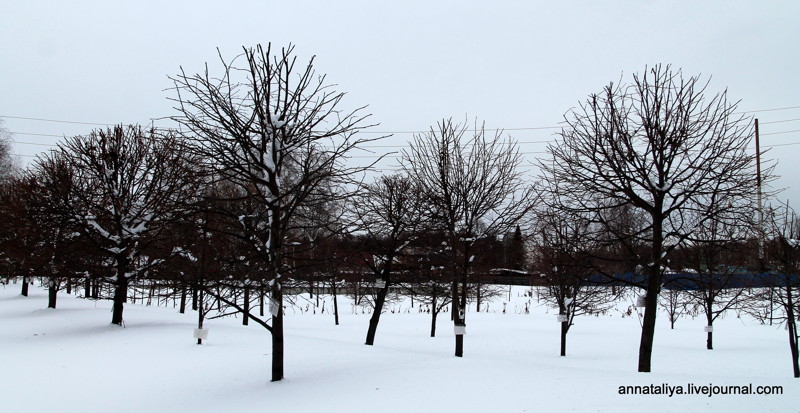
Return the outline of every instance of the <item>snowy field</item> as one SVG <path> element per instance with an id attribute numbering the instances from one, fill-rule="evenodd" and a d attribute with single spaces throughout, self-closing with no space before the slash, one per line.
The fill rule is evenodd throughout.
<path id="1" fill-rule="evenodd" d="M 468 314 L 464 359 L 454 358 L 452 324 L 447 313 L 440 316 L 438 338 L 429 338 L 429 316 L 405 303 L 395 304 L 382 316 L 374 348 L 363 345 L 370 314 L 341 303 L 341 325 L 335 326 L 332 314 L 286 309 L 286 380 L 269 383 L 270 334 L 258 325 L 242 326 L 240 317 L 206 321 L 211 335 L 201 347 L 192 338 L 197 313 L 179 314 L 175 308 L 125 305 L 125 328 L 111 325 L 111 302 L 83 300 L 60 293 L 57 310 L 47 309 L 46 291 L 33 287 L 29 297 L 19 296 L 19 283 L 0 287 L 0 412 L 381 412 L 700 412 L 800 412 L 800 381 L 793 379 L 786 333 L 782 327 L 762 325 L 733 313 L 715 324 L 715 351 L 706 351 L 703 319 L 682 318 L 671 331 L 663 311 L 657 327 L 652 374 L 636 373 L 640 324 L 636 317 L 624 317 L 619 309 L 601 317 L 578 318 L 568 337 L 567 357 L 558 357 L 558 326 L 553 311 L 526 296 L 527 288 L 518 288 L 490 303 L 488 312 Z M 619 386 L 687 386 L 696 385 L 783 386 L 783 395 L 619 395 Z M 521 311 L 529 300 L 533 307 L 529 315 Z"/>

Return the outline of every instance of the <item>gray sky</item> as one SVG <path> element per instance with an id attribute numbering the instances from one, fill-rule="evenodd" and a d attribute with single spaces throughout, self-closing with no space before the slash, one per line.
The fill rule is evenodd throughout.
<path id="1" fill-rule="evenodd" d="M 554 1 L 550 2 L 472 1 L 227 1 L 0 1 L 0 115 L 18 143 L 15 148 L 24 163 L 59 140 L 58 136 L 84 134 L 103 125 L 25 120 L 18 117 L 93 123 L 150 123 L 152 119 L 173 115 L 167 76 L 177 74 L 181 65 L 190 73 L 201 71 L 206 60 L 216 69 L 216 47 L 228 58 L 240 53 L 241 47 L 270 42 L 279 47 L 292 42 L 303 59 L 316 55 L 316 70 L 346 93 L 345 107 L 367 106 L 378 131 L 403 132 L 424 130 L 444 117 L 483 119 L 489 128 L 524 129 L 510 131 L 532 163 L 556 130 L 539 128 L 557 126 L 565 112 L 611 81 L 626 80 L 649 64 L 670 63 L 688 75 L 712 75 L 711 92 L 728 88 L 729 98 L 740 101 L 741 111 L 791 108 L 752 113 L 761 121 L 762 145 L 774 145 L 769 156 L 779 161 L 777 187 L 789 187 L 779 198 L 789 198 L 795 207 L 800 200 L 800 184 L 796 165 L 800 164 L 800 28 L 800 1 Z M 412 135 L 398 132 L 381 145 L 398 145 L 376 151 L 399 150 Z M 381 165 L 387 169 L 397 162 L 389 159 Z M 155 120 L 155 126 L 168 126 L 168 122 Z"/>

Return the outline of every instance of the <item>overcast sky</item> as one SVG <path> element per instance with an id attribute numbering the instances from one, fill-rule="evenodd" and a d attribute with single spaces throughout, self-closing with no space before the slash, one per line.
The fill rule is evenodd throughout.
<path id="1" fill-rule="evenodd" d="M 177 74 L 181 66 L 189 73 L 201 71 L 206 60 L 216 69 L 216 47 L 228 58 L 240 53 L 242 47 L 271 42 L 278 47 L 293 43 L 303 60 L 315 55 L 317 71 L 347 94 L 346 107 L 367 106 L 378 131 L 397 132 L 378 151 L 399 150 L 412 135 L 404 132 L 424 130 L 444 117 L 482 119 L 491 128 L 522 129 L 507 132 L 517 139 L 531 162 L 545 149 L 543 141 L 552 140 L 555 129 L 535 129 L 557 126 L 566 111 L 613 80 L 626 80 L 649 65 L 668 62 L 688 75 L 712 76 L 710 91 L 728 90 L 730 99 L 741 100 L 740 109 L 751 113 L 761 121 L 762 146 L 778 145 L 768 154 L 779 162 L 777 187 L 790 187 L 779 198 L 789 198 L 796 209 L 800 200 L 800 89 L 800 1 L 482 1 L 280 1 L 22 1 L 0 0 L 0 115 L 17 142 L 15 148 L 24 163 L 66 135 L 84 134 L 104 124 L 125 123 L 167 125 L 166 121 L 152 120 L 173 115 L 169 76 Z M 32 118 L 97 124 L 54 122 L 20 119 Z M 391 168 L 392 159 L 382 165 Z"/>

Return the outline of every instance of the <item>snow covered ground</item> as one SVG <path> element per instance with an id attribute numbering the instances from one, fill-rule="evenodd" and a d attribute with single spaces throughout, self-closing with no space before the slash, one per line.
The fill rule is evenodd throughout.
<path id="1" fill-rule="evenodd" d="M 84 300 L 60 294 L 57 310 L 47 309 L 46 291 L 33 287 L 30 297 L 20 297 L 18 283 L 0 287 L 0 411 L 7 412 L 381 412 L 663 412 L 719 411 L 724 412 L 800 412 L 800 381 L 792 378 L 787 335 L 782 327 L 764 326 L 733 314 L 715 324 L 715 351 L 706 351 L 703 319 L 682 318 L 671 331 L 662 311 L 657 328 L 652 374 L 636 373 L 639 327 L 637 317 L 623 317 L 619 310 L 604 316 L 578 318 L 568 336 L 568 357 L 558 357 L 558 325 L 552 310 L 525 296 L 526 288 L 517 288 L 489 304 L 489 312 L 468 313 L 464 358 L 453 357 L 453 332 L 448 313 L 440 317 L 438 338 L 429 338 L 429 316 L 407 302 L 394 305 L 381 319 L 374 348 L 363 345 L 369 315 L 342 304 L 341 325 L 336 326 L 330 312 L 311 314 L 293 308 L 286 311 L 286 380 L 269 383 L 270 351 L 269 333 L 258 325 L 242 326 L 239 318 L 206 321 L 211 335 L 201 347 L 192 338 L 197 313 L 179 314 L 176 309 L 128 304 L 125 309 L 125 328 L 110 325 L 111 302 Z M 620 386 L 655 386 L 726 385 L 783 386 L 783 395 L 619 395 Z M 534 305 L 529 315 L 521 311 L 527 301 Z"/>

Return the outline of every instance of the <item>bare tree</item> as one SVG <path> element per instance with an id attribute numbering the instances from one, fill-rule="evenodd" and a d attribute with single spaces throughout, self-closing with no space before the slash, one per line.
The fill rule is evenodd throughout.
<path id="1" fill-rule="evenodd" d="M 146 131 L 137 126 L 117 126 L 106 130 L 97 130 L 88 135 L 69 138 L 58 147 L 72 172 L 72 191 L 64 205 L 83 237 L 91 242 L 99 254 L 109 259 L 115 272 L 105 280 L 114 285 L 112 324 L 122 325 L 123 319 L 123 308 L 131 280 L 144 276 L 162 261 L 147 253 L 169 226 L 181 213 L 179 207 L 185 200 L 196 196 L 192 178 L 192 162 L 188 160 L 178 138 L 169 133 L 160 133 L 155 130 Z"/>
<path id="2" fill-rule="evenodd" d="M 638 372 L 650 372 L 658 300 L 666 264 L 671 253 L 689 237 L 697 226 L 726 212 L 750 204 L 752 195 L 756 192 L 755 155 L 748 150 L 753 130 L 748 119 L 737 114 L 737 104 L 728 101 L 727 92 L 706 97 L 707 83 L 696 76 L 685 78 L 680 70 L 674 72 L 671 67 L 658 65 L 634 76 L 631 84 L 609 85 L 565 116 L 566 124 L 559 139 L 548 147 L 552 159 L 540 161 L 541 170 L 559 184 L 559 209 L 588 214 L 591 220 L 608 230 L 625 251 L 642 269 L 646 303 L 639 351 Z M 618 232 L 610 219 L 614 210 L 622 207 L 640 211 L 648 220 L 641 230 L 631 233 Z M 646 246 L 644 254 L 638 245 Z M 769 181 L 768 167 L 764 175 Z"/>
<path id="3" fill-rule="evenodd" d="M 752 288 L 745 311 L 763 322 L 767 320 L 771 323 L 775 321 L 785 325 L 788 334 L 793 374 L 795 378 L 800 378 L 800 334 L 798 327 L 800 287 L 800 231 L 800 217 L 787 205 L 769 210 L 765 215 L 765 232 L 768 240 L 764 247 L 766 261 L 773 271 L 756 277 L 757 288 Z M 775 307 L 779 311 L 772 311 Z"/>
<path id="4" fill-rule="evenodd" d="M 404 295 L 411 296 L 412 304 L 417 303 L 420 312 L 426 312 L 431 315 L 430 330 L 430 337 L 435 337 L 437 328 L 437 321 L 439 313 L 447 311 L 447 307 L 451 304 L 452 280 L 447 268 L 449 256 L 446 242 L 442 242 L 443 235 L 439 232 L 428 231 L 424 228 L 420 228 L 415 236 L 415 241 L 404 258 L 405 271 L 404 280 L 400 285 Z"/>
<path id="5" fill-rule="evenodd" d="M 742 208 L 735 218 L 709 220 L 700 225 L 687 240 L 687 244 L 677 250 L 672 261 L 673 265 L 678 264 L 681 268 L 675 268 L 678 273 L 669 284 L 684 291 L 682 295 L 686 303 L 699 308 L 706 317 L 706 349 L 713 350 L 713 322 L 728 311 L 735 308 L 741 304 L 745 287 L 749 286 L 749 281 L 739 275 L 745 267 L 747 255 L 744 250 L 745 241 L 752 235 L 752 222 L 748 218 L 754 216 L 750 208 Z"/>
<path id="6" fill-rule="evenodd" d="M 48 278 L 48 308 L 56 308 L 57 294 L 64 284 L 70 285 L 73 276 L 69 273 L 85 270 L 79 256 L 87 253 L 85 240 L 79 239 L 79 228 L 75 224 L 74 210 L 69 207 L 75 204 L 74 173 L 66 156 L 60 151 L 54 151 L 40 155 L 25 173 L 32 185 L 31 190 L 20 198 L 29 206 L 29 225 L 42 237 L 36 250 L 42 275 Z"/>
<path id="7" fill-rule="evenodd" d="M 193 150 L 202 157 L 217 179 L 228 181 L 237 187 L 239 194 L 229 201 L 246 200 L 254 205 L 254 215 L 241 217 L 238 237 L 250 246 L 250 263 L 265 270 L 253 281 L 269 287 L 273 306 L 271 325 L 251 314 L 244 314 L 269 330 L 272 337 L 272 381 L 284 378 L 283 292 L 281 286 L 291 263 L 284 259 L 286 254 L 285 242 L 293 230 L 299 209 L 331 200 L 331 195 L 341 197 L 347 194 L 345 190 L 330 191 L 331 187 L 339 188 L 366 168 L 344 165 L 349 153 L 368 140 L 357 137 L 355 133 L 367 127 L 361 107 L 348 112 L 341 109 L 344 93 L 334 91 L 323 76 L 316 76 L 313 57 L 306 65 L 298 65 L 293 45 L 274 52 L 269 44 L 265 49 L 260 45 L 254 48 L 244 48 L 243 54 L 229 61 L 220 56 L 222 73 L 217 76 L 210 74 L 207 64 L 204 72 L 192 75 L 183 72 L 172 78 L 177 96 L 173 98 L 179 114 L 173 118 L 196 136 Z"/>
<path id="8" fill-rule="evenodd" d="M 692 304 L 684 290 L 677 288 L 665 288 L 665 290 L 659 297 L 659 301 L 666 311 L 670 321 L 670 328 L 673 329 L 679 318 L 686 313 L 692 311 Z"/>
<path id="9" fill-rule="evenodd" d="M 403 257 L 407 255 L 405 250 L 414 240 L 420 220 L 420 212 L 421 200 L 412 180 L 402 175 L 386 175 L 378 177 L 374 183 L 366 187 L 361 196 L 354 199 L 352 211 L 357 223 L 358 231 L 364 233 L 361 251 L 368 253 L 363 256 L 363 262 L 376 277 L 376 294 L 373 313 L 369 323 L 365 344 L 373 345 L 377 329 L 389 289 L 393 284 L 392 273 L 401 269 Z"/>
<path id="10" fill-rule="evenodd" d="M 447 251 L 449 266 L 447 270 L 451 277 L 452 314 L 455 328 L 455 356 L 463 357 L 463 342 L 466 323 L 467 289 L 474 256 L 475 241 L 490 234 L 503 233 L 511 230 L 532 205 L 532 189 L 522 178 L 519 166 L 522 160 L 515 142 L 511 138 L 502 138 L 502 130 L 490 135 L 482 124 L 475 123 L 474 129 L 468 129 L 467 123 L 460 124 L 446 118 L 426 133 L 414 137 L 409 149 L 403 152 L 402 165 L 411 178 L 420 185 L 420 190 L 427 204 L 427 212 L 435 230 L 442 231 Z"/>
<path id="11" fill-rule="evenodd" d="M 613 304 L 616 298 L 612 288 L 595 284 L 591 278 L 594 273 L 593 256 L 596 243 L 592 238 L 591 222 L 578 216 L 567 215 L 551 209 L 537 211 L 535 223 L 536 230 L 533 238 L 535 251 L 533 270 L 540 274 L 545 288 L 538 290 L 544 299 L 557 307 L 560 325 L 560 356 L 566 356 L 566 344 L 567 334 L 574 323 L 575 317 L 588 314 L 599 314 L 609 309 Z"/>
<path id="12" fill-rule="evenodd" d="M 29 285 L 37 269 L 38 248 L 43 242 L 43 232 L 37 224 L 38 210 L 36 203 L 31 201 L 37 200 L 36 181 L 29 176 L 9 178 L 0 183 L 0 212 L 2 216 L 0 223 L 0 257 L 9 279 L 22 278 L 20 295 L 29 296 Z"/>
<path id="13" fill-rule="evenodd" d="M 0 118 L 0 183 L 1 183 L 18 173 L 20 168 L 18 158 L 12 154 L 13 143 L 12 134 L 3 126 L 4 120 Z"/>

